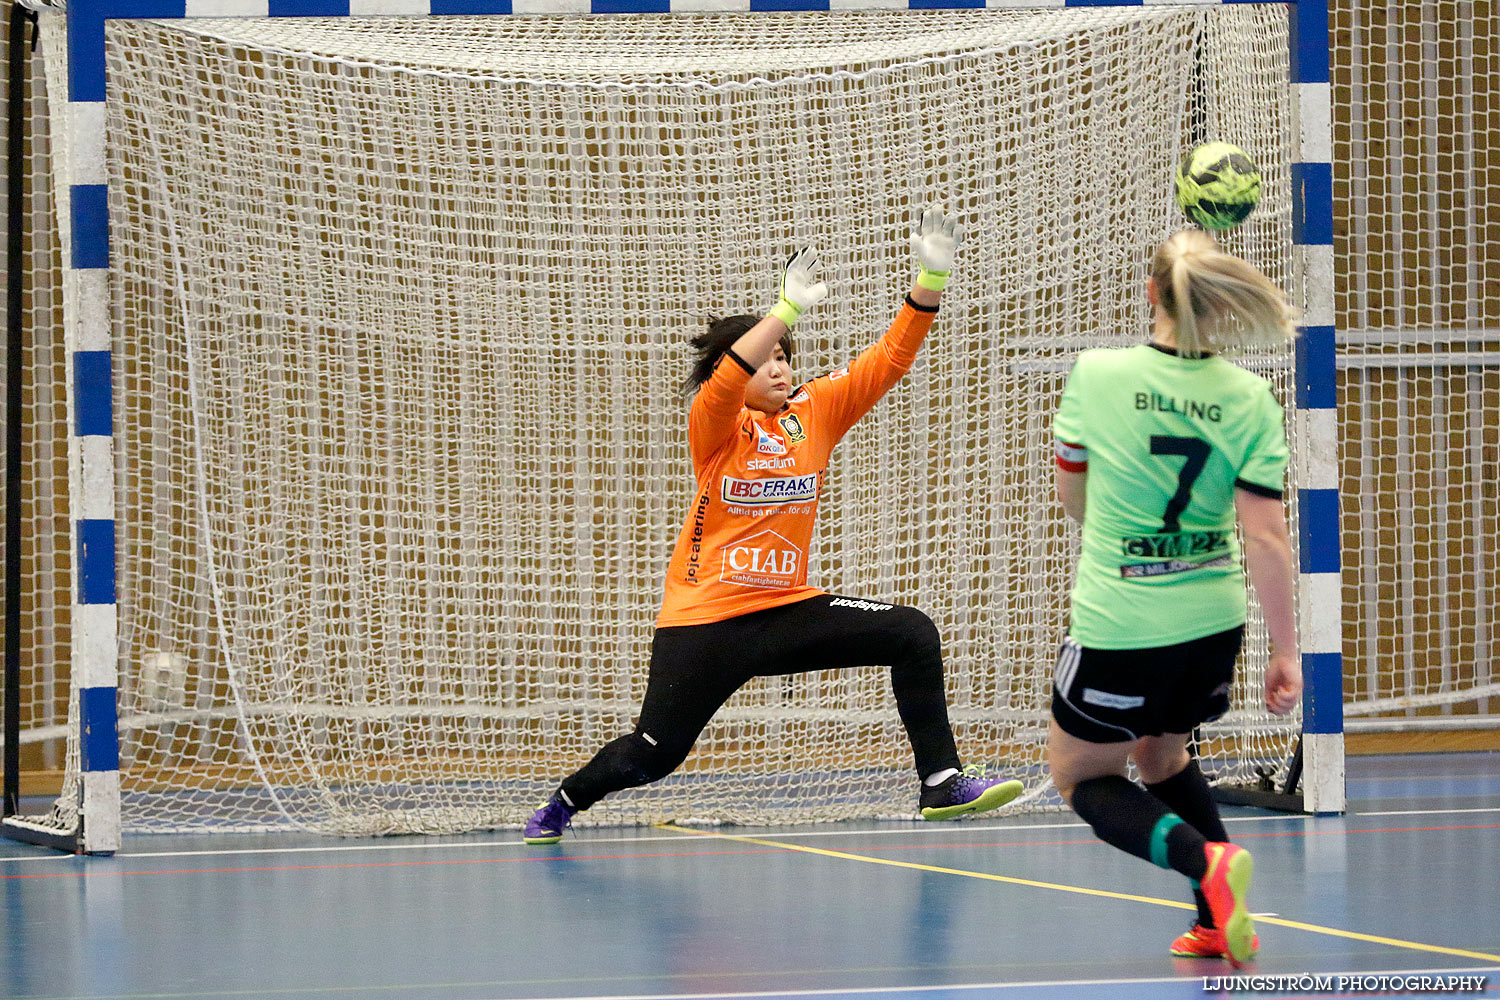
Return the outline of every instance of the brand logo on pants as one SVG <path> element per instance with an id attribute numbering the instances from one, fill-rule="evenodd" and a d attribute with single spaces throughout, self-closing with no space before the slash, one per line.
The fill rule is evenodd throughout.
<path id="1" fill-rule="evenodd" d="M 829 607 L 845 607 L 868 611 L 885 611 L 890 610 L 895 606 L 892 604 L 871 602 L 859 599 L 836 598 L 829 601 Z"/>

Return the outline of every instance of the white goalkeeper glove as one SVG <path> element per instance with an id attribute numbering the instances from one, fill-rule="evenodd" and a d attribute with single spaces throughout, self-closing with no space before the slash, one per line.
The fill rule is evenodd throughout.
<path id="1" fill-rule="evenodd" d="M 813 272 L 819 264 L 811 248 L 805 247 L 793 253 L 784 266 L 778 292 L 778 301 L 769 313 L 791 328 L 805 309 L 819 302 L 827 295 L 828 287 L 824 281 L 813 282 Z"/>
<path id="2" fill-rule="evenodd" d="M 910 245 L 921 269 L 916 280 L 921 287 L 934 291 L 942 291 L 948 281 L 957 247 L 962 238 L 955 216 L 947 214 L 941 206 L 929 205 L 923 211 L 918 229 L 910 236 Z"/>

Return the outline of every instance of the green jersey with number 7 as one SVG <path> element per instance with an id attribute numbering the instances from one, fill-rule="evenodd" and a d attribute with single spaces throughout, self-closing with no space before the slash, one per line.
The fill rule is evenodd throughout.
<path id="1" fill-rule="evenodd" d="M 1288 456 L 1282 409 L 1267 380 L 1218 356 L 1184 356 L 1153 343 L 1126 348 L 1089 350 L 1078 355 L 1053 423 L 1058 463 L 1066 471 L 1087 472 L 1082 551 L 1071 598 L 1070 634 L 1084 646 L 1103 649 L 1141 648 L 1189 641 L 1245 623 L 1246 590 L 1235 526 L 1235 489 L 1280 498 Z"/>

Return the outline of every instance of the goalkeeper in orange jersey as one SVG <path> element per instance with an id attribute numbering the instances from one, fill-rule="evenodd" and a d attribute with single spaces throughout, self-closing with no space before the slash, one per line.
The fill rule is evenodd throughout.
<path id="1" fill-rule="evenodd" d="M 1070 626 L 1054 674 L 1048 765 L 1057 790 L 1104 842 L 1192 879 L 1199 912 L 1197 923 L 1170 946 L 1176 956 L 1226 957 L 1238 967 L 1259 947 L 1245 900 L 1253 867 L 1249 853 L 1229 842 L 1208 785 L 1186 746 L 1192 729 L 1225 713 L 1246 620 L 1245 572 L 1260 598 L 1271 643 L 1264 702 L 1272 713 L 1287 714 L 1296 704 L 1302 685 L 1292 605 L 1294 567 L 1283 509 L 1282 486 L 1288 455 L 1281 407 L 1265 378 L 1226 361 L 1218 352 L 1252 344 L 1286 344 L 1292 335 L 1291 311 L 1281 291 L 1253 265 L 1222 251 L 1207 232 L 1180 231 L 1156 250 L 1145 289 L 1155 313 L 1149 342 L 1132 347 L 1084 351 L 1074 363 L 1055 420 L 1058 494 L 1066 513 L 1082 522 L 1082 548 L 1071 599 Z M 1145 788 L 1125 777 L 1133 760 Z"/>
<path id="2" fill-rule="evenodd" d="M 919 272 L 890 330 L 847 366 L 797 386 L 792 380 L 790 331 L 803 311 L 826 296 L 826 284 L 815 279 L 816 260 L 807 248 L 793 255 L 782 271 L 776 304 L 765 317 L 745 315 L 716 320 L 691 343 L 698 355 L 687 385 L 696 391 L 688 421 L 688 438 L 697 486 L 667 572 L 664 601 L 656 622 L 647 687 L 635 729 L 605 744 L 583 768 L 568 776 L 525 826 L 526 844 L 555 844 L 574 816 L 610 793 L 660 780 L 683 763 L 704 727 L 728 698 L 753 677 L 868 665 L 889 664 L 898 711 L 913 748 L 920 812 L 927 819 L 942 820 L 999 807 L 1020 793 L 1021 782 L 989 779 L 962 767 L 948 718 L 939 632 L 924 612 L 890 602 L 834 596 L 808 584 L 807 560 L 825 470 L 837 441 L 910 369 L 936 312 L 960 238 L 954 217 L 928 207 L 910 241 Z"/>

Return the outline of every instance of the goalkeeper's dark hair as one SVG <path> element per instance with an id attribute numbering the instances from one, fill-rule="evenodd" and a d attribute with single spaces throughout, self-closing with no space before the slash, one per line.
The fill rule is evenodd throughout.
<path id="1" fill-rule="evenodd" d="M 1156 289 L 1160 308 L 1175 322 L 1177 350 L 1189 356 L 1260 346 L 1280 346 L 1295 335 L 1295 312 L 1274 282 L 1252 264 L 1223 250 L 1209 233 L 1191 228 L 1177 233 L 1159 246 L 1151 262 L 1150 275 Z"/>
<path id="2" fill-rule="evenodd" d="M 689 339 L 689 345 L 693 353 L 693 362 L 682 387 L 683 395 L 690 395 L 709 379 L 720 359 L 739 338 L 761 320 L 759 316 L 745 314 L 719 318 L 710 316 L 704 332 Z M 779 343 L 789 361 L 793 355 L 793 341 L 789 331 L 781 337 Z"/>

